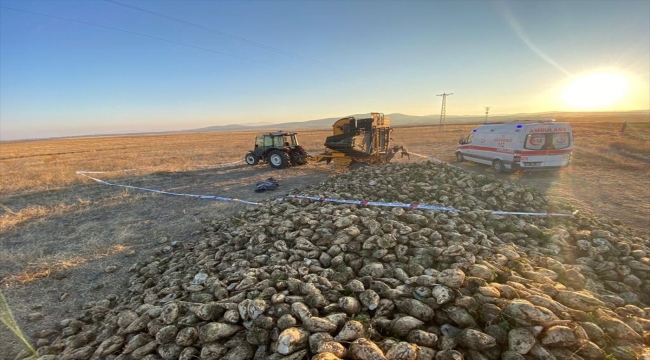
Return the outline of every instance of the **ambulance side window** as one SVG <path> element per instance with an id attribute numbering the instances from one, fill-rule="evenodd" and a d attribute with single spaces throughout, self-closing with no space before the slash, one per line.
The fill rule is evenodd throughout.
<path id="1" fill-rule="evenodd" d="M 525 141 L 524 148 L 526 149 L 535 150 L 539 150 L 543 148 L 546 143 L 546 134 L 528 134 Z"/>
<path id="2" fill-rule="evenodd" d="M 468 144 L 472 143 L 473 140 L 475 135 L 473 134 L 475 133 L 472 133 L 466 138 L 465 143 Z"/>

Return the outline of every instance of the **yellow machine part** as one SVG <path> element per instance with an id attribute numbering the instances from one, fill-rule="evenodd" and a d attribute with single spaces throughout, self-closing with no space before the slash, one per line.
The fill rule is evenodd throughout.
<path id="1" fill-rule="evenodd" d="M 353 159 L 347 155 L 343 153 L 337 152 L 331 152 L 333 153 L 321 154 L 313 156 L 313 158 L 316 162 L 327 161 L 327 163 L 332 162 L 338 167 L 345 167 L 349 166 Z"/>
<path id="2" fill-rule="evenodd" d="M 372 148 L 375 149 L 373 153 L 374 157 L 364 158 L 362 161 L 366 163 L 382 163 L 383 161 L 379 149 L 386 149 L 390 143 L 390 133 L 392 130 L 390 127 L 390 118 L 381 113 L 371 113 L 372 119 L 372 124 L 370 126 L 372 130 L 366 129 L 373 132 L 373 140 Z M 348 167 L 352 162 L 359 161 L 345 153 L 335 151 L 317 155 L 311 158 L 317 162 L 325 161 L 328 163 L 333 162 L 336 167 Z M 346 129 L 354 118 L 352 117 L 347 117 L 337 120 L 332 126 L 334 136 L 346 133 Z M 360 119 L 365 121 L 366 119 Z"/>
<path id="3" fill-rule="evenodd" d="M 373 117 L 373 121 L 372 128 L 390 128 L 390 116 L 385 116 L 381 113 L 371 113 L 372 119 Z M 338 120 L 332 125 L 333 131 L 333 135 L 339 135 L 344 133 L 344 126 L 349 123 L 352 117 L 347 117 Z"/>
<path id="4" fill-rule="evenodd" d="M 337 157 L 332 159 L 335 166 L 340 167 L 348 167 L 352 161 L 352 159 L 348 157 Z"/>
<path id="5" fill-rule="evenodd" d="M 333 135 L 338 135 L 343 134 L 343 126 L 348 123 L 349 123 L 350 119 L 351 118 L 344 118 L 337 121 L 332 125 L 333 129 Z"/>

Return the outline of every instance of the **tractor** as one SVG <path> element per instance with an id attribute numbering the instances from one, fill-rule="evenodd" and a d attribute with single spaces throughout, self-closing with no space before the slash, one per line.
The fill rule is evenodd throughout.
<path id="1" fill-rule="evenodd" d="M 279 131 L 258 135 L 255 140 L 255 146 L 254 150 L 249 152 L 245 157 L 246 164 L 255 165 L 262 161 L 267 163 L 272 167 L 278 169 L 285 168 L 290 165 L 303 165 L 307 163 L 308 156 L 303 147 L 298 144 L 297 133 L 291 132 L 285 132 Z"/>

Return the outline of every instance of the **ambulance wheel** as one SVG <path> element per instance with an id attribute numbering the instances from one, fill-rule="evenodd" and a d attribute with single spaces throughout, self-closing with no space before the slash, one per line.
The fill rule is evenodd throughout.
<path id="1" fill-rule="evenodd" d="M 461 152 L 457 152 L 456 154 L 456 158 L 458 162 L 463 162 L 465 160 L 463 154 Z"/>
<path id="2" fill-rule="evenodd" d="M 495 173 L 503 173 L 505 170 L 505 168 L 503 164 L 500 160 L 494 160 L 492 164 L 492 166 L 494 170 Z"/>

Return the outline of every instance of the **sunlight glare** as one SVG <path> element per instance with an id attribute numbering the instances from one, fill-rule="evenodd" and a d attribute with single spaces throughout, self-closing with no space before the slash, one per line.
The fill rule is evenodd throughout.
<path id="1" fill-rule="evenodd" d="M 628 89 L 628 80 L 625 76 L 614 73 L 594 73 L 575 78 L 562 92 L 562 97 L 567 104 L 576 110 L 602 108 L 612 104 L 623 98 Z"/>

